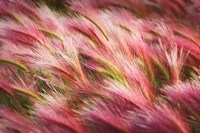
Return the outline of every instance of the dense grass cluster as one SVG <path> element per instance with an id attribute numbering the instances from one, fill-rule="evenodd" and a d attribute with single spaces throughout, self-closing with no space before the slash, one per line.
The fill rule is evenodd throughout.
<path id="1" fill-rule="evenodd" d="M 0 114 L 0 133 L 200 133 L 200 127 L 200 28 L 200 2 L 193 0 L 77 0 L 55 1 L 51 0 L 52 5 L 47 1 L 15 0 L 0 0 Z"/>

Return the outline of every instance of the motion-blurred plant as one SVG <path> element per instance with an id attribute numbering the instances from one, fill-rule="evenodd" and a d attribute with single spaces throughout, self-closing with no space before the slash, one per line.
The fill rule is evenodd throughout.
<path id="1" fill-rule="evenodd" d="M 200 133 L 200 48 L 199 25 L 200 19 L 199 10 L 200 8 L 198 0 L 110 0 L 75 0 L 57 1 L 39 0 L 35 1 L 27 0 L 0 0 L 0 7 L 0 111 L 0 132 L 5 133 L 125 133 Z"/>

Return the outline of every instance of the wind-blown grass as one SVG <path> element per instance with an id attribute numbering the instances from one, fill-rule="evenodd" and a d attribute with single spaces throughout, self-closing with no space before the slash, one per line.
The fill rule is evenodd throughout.
<path id="1" fill-rule="evenodd" d="M 169 1 L 163 0 L 144 1 L 136 0 L 86 0 L 58 1 L 63 9 L 59 9 L 50 5 L 43 1 L 19 0 L 1 0 L 0 5 L 0 107 L 0 132 L 7 133 L 13 132 L 26 133 L 106 133 L 194 133 L 200 132 L 200 48 L 198 2 L 190 0 L 173 0 Z"/>

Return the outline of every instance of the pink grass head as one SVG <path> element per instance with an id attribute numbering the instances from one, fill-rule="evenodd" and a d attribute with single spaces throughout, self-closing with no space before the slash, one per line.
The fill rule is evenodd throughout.
<path id="1" fill-rule="evenodd" d="M 165 105 L 161 106 L 157 106 L 140 111 L 132 113 L 131 114 L 130 118 L 131 118 L 130 124 L 131 128 L 131 132 L 146 133 L 159 133 L 164 132 L 171 133 L 175 132 L 180 133 L 188 133 L 190 132 L 185 120 L 182 115 L 176 112 L 175 112 Z"/>
<path id="2" fill-rule="evenodd" d="M 198 119 L 199 119 L 200 113 L 200 108 L 199 103 L 198 105 L 200 99 L 199 98 L 200 90 L 199 81 L 195 81 L 191 82 L 187 82 L 183 83 L 183 82 L 173 86 L 166 86 L 165 89 L 166 95 L 169 100 L 174 104 L 180 107 L 186 111 L 189 111 L 191 115 L 195 115 L 194 117 Z"/>

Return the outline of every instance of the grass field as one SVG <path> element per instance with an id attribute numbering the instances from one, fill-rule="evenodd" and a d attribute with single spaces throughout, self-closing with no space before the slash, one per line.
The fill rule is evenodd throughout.
<path id="1" fill-rule="evenodd" d="M 0 0 L 0 133 L 200 133 L 200 4 L 199 0 L 65 0 L 44 0 L 46 1 L 39 0 L 35 1 L 27 0 Z"/>

